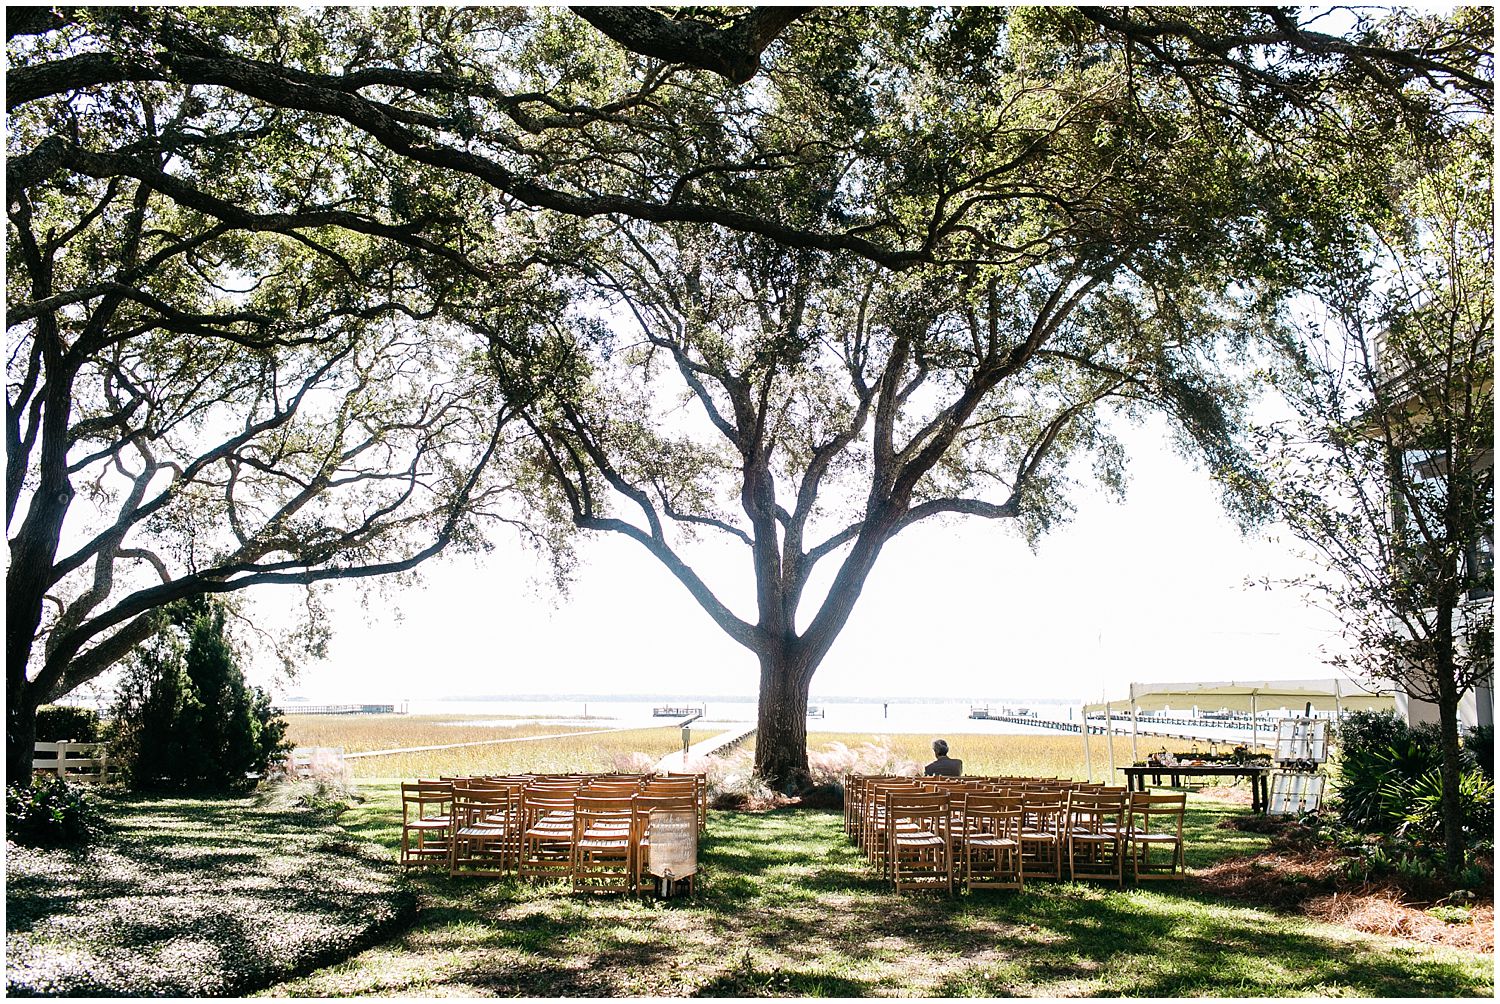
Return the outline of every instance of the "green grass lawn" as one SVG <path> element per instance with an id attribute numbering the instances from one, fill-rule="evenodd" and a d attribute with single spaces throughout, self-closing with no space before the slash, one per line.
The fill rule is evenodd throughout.
<path id="1" fill-rule="evenodd" d="M 104 799 L 111 832 L 85 852 L 6 847 L 6 975 L 8 996 L 234 996 L 345 956 L 410 918 L 415 902 L 411 891 L 402 885 L 386 849 L 350 835 L 325 814 L 242 799 L 178 799 L 116 797 Z"/>
<path id="2" fill-rule="evenodd" d="M 1086 996 L 1491 996 L 1494 957 L 1376 937 L 1267 910 L 1218 902 L 1191 880 L 1126 890 L 1068 883 L 1035 883 L 1021 893 L 895 896 L 865 871 L 860 853 L 845 840 L 839 813 L 789 809 L 761 814 L 713 813 L 701 856 L 704 884 L 695 897 L 673 900 L 574 897 L 562 886 L 422 875 L 409 880 L 420 901 L 417 921 L 402 933 L 329 968 L 275 986 L 268 993 L 286 995 L 764 996 Z M 1189 800 L 1189 867 L 1196 868 L 1264 847 L 1266 837 L 1216 828 L 1219 818 L 1245 808 L 1195 795 Z M 341 820 L 352 835 L 394 849 L 400 838 L 396 782 L 363 785 L 367 801 Z"/>

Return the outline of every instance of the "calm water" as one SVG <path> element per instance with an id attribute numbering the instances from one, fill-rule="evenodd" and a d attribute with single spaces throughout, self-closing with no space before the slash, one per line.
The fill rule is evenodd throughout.
<path id="1" fill-rule="evenodd" d="M 823 710 L 825 716 L 808 718 L 809 731 L 940 735 L 950 733 L 987 734 L 1060 734 L 1055 731 L 1010 723 L 968 719 L 971 706 L 968 702 L 893 702 L 883 707 L 881 703 L 812 701 L 812 705 Z M 413 700 L 408 703 L 409 713 L 428 715 L 490 715 L 512 719 L 516 716 L 608 728 L 665 725 L 673 719 L 653 717 L 653 707 L 668 703 L 620 700 L 497 700 L 493 701 Z M 685 702 L 673 706 L 704 708 L 705 712 L 703 725 L 754 722 L 757 706 L 750 701 L 710 700 Z M 1042 717 L 1069 721 L 1069 707 L 1037 704 L 1032 708 Z"/>
<path id="2" fill-rule="evenodd" d="M 1069 735 L 1062 731 L 1006 722 L 969 719 L 971 703 L 955 701 L 920 702 L 894 701 L 889 703 L 812 701 L 812 706 L 823 710 L 823 717 L 808 718 L 809 732 L 844 732 L 870 734 L 921 734 L 935 737 L 956 734 L 1022 735 Z M 675 718 L 653 717 L 653 709 L 666 701 L 569 699 L 513 700 L 409 700 L 406 707 L 412 715 L 495 716 L 495 726 L 514 724 L 520 719 L 597 729 L 658 727 L 675 723 Z M 703 707 L 706 712 L 702 728 L 755 722 L 756 706 L 752 701 L 719 700 L 671 702 L 674 707 Z M 1027 706 L 1041 718 L 1066 722 L 1079 720 L 1077 705 L 1036 702 Z M 1249 732 L 1200 724 L 1191 729 L 1192 734 L 1227 741 L 1246 741 Z M 1151 725 L 1143 718 L 1140 729 L 1176 733 L 1188 731 L 1177 725 Z M 1274 721 L 1263 722 L 1260 736 L 1263 743 L 1274 736 Z M 1129 737 L 1130 723 L 1116 718 L 1117 736 Z M 1148 745 L 1178 746 L 1172 740 L 1143 738 Z M 295 713 L 295 702 L 284 705 L 289 713 Z M 998 713 L 1002 705 L 990 705 Z"/>

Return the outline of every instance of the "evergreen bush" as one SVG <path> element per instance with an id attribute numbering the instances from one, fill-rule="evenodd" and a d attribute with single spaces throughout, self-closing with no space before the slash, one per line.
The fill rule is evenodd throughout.
<path id="1" fill-rule="evenodd" d="M 139 790 L 179 790 L 206 793 L 233 793 L 247 790 L 289 751 L 284 722 L 271 706 L 267 692 L 247 684 L 224 630 L 225 616 L 221 604 L 202 598 L 173 605 L 165 628 L 132 654 L 117 696 L 111 749 L 129 785 Z"/>
<path id="2" fill-rule="evenodd" d="M 75 741 L 80 742 L 98 742 L 101 736 L 101 721 L 98 712 L 88 708 L 59 705 L 43 705 L 37 709 L 35 741 L 42 742 Z"/>
<path id="3" fill-rule="evenodd" d="M 40 775 L 33 779 L 31 786 L 9 785 L 6 791 L 6 839 L 20 844 L 32 846 L 71 846 L 87 843 L 104 830 L 103 816 L 93 797 L 80 788 L 59 777 Z"/>
<path id="4" fill-rule="evenodd" d="M 1472 727 L 1467 731 L 1464 741 L 1464 748 L 1473 759 L 1476 767 L 1493 783 L 1494 777 L 1494 750 L 1495 736 L 1493 724 Z"/>
<path id="5" fill-rule="evenodd" d="M 1432 725 L 1408 726 L 1391 712 L 1355 712 L 1340 725 L 1337 792 L 1339 817 L 1345 825 L 1365 833 L 1396 834 L 1422 841 L 1438 841 L 1441 837 L 1441 749 L 1438 729 Z M 1492 776 L 1484 772 L 1477 743 L 1468 743 L 1459 788 L 1465 842 L 1470 848 L 1485 846 L 1490 842 L 1493 828 L 1494 788 Z"/>

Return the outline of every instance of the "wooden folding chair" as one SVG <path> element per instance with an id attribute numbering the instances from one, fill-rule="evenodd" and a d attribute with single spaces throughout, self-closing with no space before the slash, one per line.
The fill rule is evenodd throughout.
<path id="1" fill-rule="evenodd" d="M 708 807 L 707 786 L 707 774 L 692 772 L 683 773 L 665 772 L 657 776 L 655 780 L 668 781 L 692 780 L 698 804 L 698 820 L 700 834 L 707 832 Z"/>
<path id="2" fill-rule="evenodd" d="M 1123 887 L 1123 860 L 1126 835 L 1125 830 L 1126 800 L 1123 795 L 1108 794 L 1100 795 L 1069 793 L 1066 830 L 1070 876 L 1074 879 L 1112 880 Z"/>
<path id="3" fill-rule="evenodd" d="M 571 868 L 572 885 L 575 892 L 629 892 L 633 890 L 635 877 L 635 857 L 633 843 L 633 795 L 597 796 L 580 793 L 574 800 L 572 817 Z"/>
<path id="4" fill-rule="evenodd" d="M 696 818 L 698 802 L 695 793 L 657 794 L 648 792 L 634 796 L 633 843 L 634 850 L 634 888 L 641 893 L 655 889 L 655 877 L 650 871 L 650 853 L 652 837 L 652 818 L 654 813 L 691 813 Z M 696 875 L 688 879 L 691 888 L 696 890 Z"/>
<path id="5" fill-rule="evenodd" d="M 529 880 L 567 877 L 572 870 L 573 808 L 577 796 L 574 790 L 560 791 L 527 787 L 521 795 L 521 831 L 518 859 L 518 877 Z"/>
<path id="6" fill-rule="evenodd" d="M 1137 881 L 1185 878 L 1185 850 L 1183 836 L 1186 795 L 1133 793 L 1130 799 L 1127 838 L 1132 871 Z M 1151 861 L 1151 848 L 1159 848 L 1167 852 L 1164 864 Z"/>
<path id="7" fill-rule="evenodd" d="M 896 891 L 941 889 L 951 894 L 953 881 L 951 842 L 951 798 L 947 792 L 923 793 L 896 790 L 887 792 L 884 800 L 885 824 L 889 847 L 887 855 L 892 881 Z"/>
<path id="8" fill-rule="evenodd" d="M 400 862 L 403 870 L 418 865 L 446 866 L 449 858 L 449 833 L 452 827 L 451 808 L 453 795 L 451 783 L 439 781 L 419 781 L 412 783 L 403 783 L 401 787 L 403 817 Z"/>
<path id="9" fill-rule="evenodd" d="M 1022 798 L 970 792 L 966 797 L 961 835 L 960 874 L 963 888 L 967 890 L 976 888 L 1023 889 L 1020 837 L 1024 812 Z"/>
<path id="10" fill-rule="evenodd" d="M 1064 850 L 1063 818 L 1066 795 L 1057 791 L 1027 790 L 1022 796 L 1023 819 L 1019 837 L 1021 848 L 1021 865 L 1024 878 L 1040 878 L 1061 879 L 1061 861 Z"/>
<path id="11" fill-rule="evenodd" d="M 449 844 L 450 848 L 449 875 L 498 876 L 510 874 L 519 850 L 520 814 L 519 809 L 521 785 L 481 781 L 477 782 L 454 782 L 452 809 L 453 828 Z"/>
<path id="12" fill-rule="evenodd" d="M 886 873 L 889 847 L 889 831 L 887 823 L 886 802 L 888 795 L 895 793 L 919 794 L 924 790 L 909 778 L 892 778 L 873 781 L 870 785 L 865 802 L 865 810 L 863 846 L 868 860 L 874 870 L 884 877 Z"/>

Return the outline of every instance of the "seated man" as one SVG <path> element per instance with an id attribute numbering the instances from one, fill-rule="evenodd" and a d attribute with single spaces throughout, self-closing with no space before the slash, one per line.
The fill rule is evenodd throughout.
<path id="1" fill-rule="evenodd" d="M 937 739 L 932 742 L 932 747 L 937 759 L 925 767 L 924 776 L 943 776 L 956 777 L 961 776 L 962 768 L 962 760 L 948 757 L 949 746 L 945 739 Z"/>

